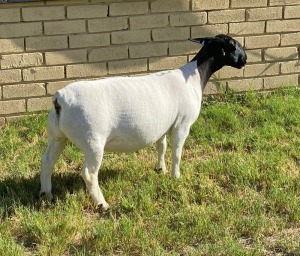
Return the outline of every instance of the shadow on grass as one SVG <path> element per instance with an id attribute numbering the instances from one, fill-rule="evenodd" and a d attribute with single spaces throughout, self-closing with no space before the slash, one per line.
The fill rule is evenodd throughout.
<path id="1" fill-rule="evenodd" d="M 12 178 L 10 177 L 0 181 L 0 204 L 3 210 L 2 220 L 11 216 L 14 214 L 14 209 L 19 206 L 27 207 L 39 211 L 43 200 L 39 199 L 40 181 L 40 175 L 39 173 L 32 177 L 24 177 Z M 57 200 L 65 201 L 68 194 L 74 194 L 80 190 L 85 188 L 84 182 L 79 172 L 72 171 L 74 172 L 67 172 L 53 173 L 52 178 L 52 191 L 54 198 L 50 204 L 54 206 Z M 106 183 L 110 180 L 114 180 L 121 173 L 117 170 L 107 169 L 103 168 L 99 173 L 99 181 L 102 185 Z"/>

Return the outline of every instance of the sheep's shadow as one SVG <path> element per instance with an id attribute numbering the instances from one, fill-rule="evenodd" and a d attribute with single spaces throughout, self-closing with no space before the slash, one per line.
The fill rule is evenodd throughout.
<path id="1" fill-rule="evenodd" d="M 40 175 L 38 172 L 36 175 L 29 177 L 22 176 L 17 178 L 11 177 L 5 178 L 4 180 L 0 180 L 0 204 L 3 210 L 3 214 L 2 219 L 8 217 L 13 214 L 15 207 L 22 206 L 33 209 L 38 211 L 41 205 L 41 201 L 39 197 L 40 181 Z M 55 205 L 56 200 L 65 200 L 68 194 L 74 194 L 80 190 L 85 189 L 85 185 L 79 171 L 70 171 L 68 172 L 61 172 L 53 173 L 52 178 L 52 191 L 55 199 L 51 203 Z M 103 168 L 99 173 L 99 181 L 102 185 L 106 183 L 110 180 L 114 180 L 121 173 L 117 170 L 113 169 L 109 169 Z"/>

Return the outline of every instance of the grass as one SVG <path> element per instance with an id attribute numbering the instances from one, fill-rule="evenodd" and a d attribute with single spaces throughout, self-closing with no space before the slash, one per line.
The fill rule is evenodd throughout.
<path id="1" fill-rule="evenodd" d="M 104 194 L 112 209 L 106 215 L 99 215 L 94 208 L 80 175 L 82 163 L 82 155 L 73 144 L 69 144 L 57 165 L 53 178 L 53 191 L 55 195 L 55 202 L 51 203 L 38 200 L 40 158 L 46 147 L 46 114 L 29 117 L 8 125 L 0 131 L 0 255 L 291 255 L 300 255 L 300 107 L 300 89 L 288 89 L 265 95 L 254 93 L 242 95 L 226 93 L 216 98 L 210 98 L 205 101 L 199 118 L 193 126 L 185 147 L 181 166 L 182 177 L 177 180 L 168 175 L 159 175 L 154 172 L 156 154 L 154 145 L 133 154 L 106 154 L 103 163 L 99 178 Z M 170 167 L 170 150 L 166 161 Z"/>

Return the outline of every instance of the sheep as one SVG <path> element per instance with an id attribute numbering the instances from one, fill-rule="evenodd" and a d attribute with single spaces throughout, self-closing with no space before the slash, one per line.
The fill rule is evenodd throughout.
<path id="1" fill-rule="evenodd" d="M 104 151 L 113 152 L 131 152 L 136 151 L 156 142 L 158 157 L 156 168 L 158 172 L 166 173 L 165 156 L 167 146 L 166 135 L 170 134 L 172 139 L 172 176 L 180 178 L 180 162 L 184 143 L 189 133 L 190 127 L 197 119 L 200 111 L 203 92 L 208 80 L 212 74 L 226 65 L 239 69 L 245 66 L 247 57 L 246 53 L 238 41 L 226 35 L 221 34 L 213 37 L 190 39 L 191 41 L 201 44 L 202 48 L 190 62 L 178 69 L 165 71 L 136 77 L 113 77 L 100 80 L 75 82 L 56 92 L 53 97 L 53 106 L 49 113 L 48 120 L 48 146 L 42 157 L 40 181 L 41 182 L 40 197 L 45 195 L 51 198 L 51 177 L 54 165 L 63 150 L 68 138 L 84 152 L 84 165 L 81 173 L 87 188 L 97 207 L 106 211 L 109 207 L 100 189 L 98 181 L 98 174 Z"/>

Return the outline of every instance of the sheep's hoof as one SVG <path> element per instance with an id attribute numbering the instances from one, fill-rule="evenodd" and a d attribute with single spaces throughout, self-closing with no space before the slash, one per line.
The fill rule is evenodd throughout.
<path id="1" fill-rule="evenodd" d="M 52 194 L 51 193 L 41 192 L 39 194 L 39 199 L 43 200 L 52 201 L 54 200 L 54 198 Z"/>
<path id="2" fill-rule="evenodd" d="M 39 195 L 40 198 L 42 198 L 46 196 L 46 192 L 40 192 Z"/>
<path id="3" fill-rule="evenodd" d="M 107 205 L 99 204 L 97 207 L 97 211 L 98 211 L 100 215 L 107 213 L 109 209 L 109 205 L 105 204 Z"/>
<path id="4" fill-rule="evenodd" d="M 160 167 L 161 168 L 155 168 L 155 172 L 159 174 L 166 174 L 166 170 Z"/>
<path id="5" fill-rule="evenodd" d="M 180 173 L 173 173 L 172 176 L 177 179 L 181 178 L 180 177 Z"/>

